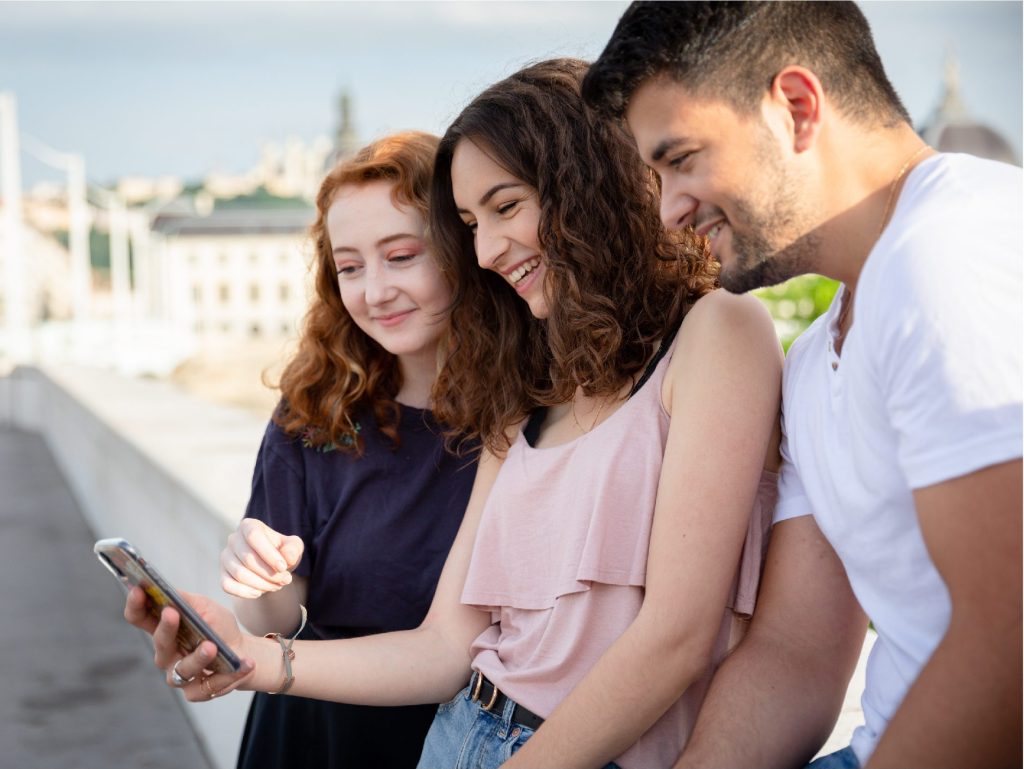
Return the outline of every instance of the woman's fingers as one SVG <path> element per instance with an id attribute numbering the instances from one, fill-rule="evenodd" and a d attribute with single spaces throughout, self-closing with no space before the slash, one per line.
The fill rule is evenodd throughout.
<path id="1" fill-rule="evenodd" d="M 279 590 L 282 586 L 281 582 L 268 580 L 265 575 L 270 575 L 264 567 L 259 567 L 259 572 L 240 562 L 237 554 L 225 548 L 221 555 L 222 587 L 226 592 L 245 598 L 255 598 L 265 593 Z M 241 586 L 244 590 L 236 591 L 230 588 Z M 289 582 L 291 577 L 285 573 Z"/>
<path id="2" fill-rule="evenodd" d="M 155 664 L 159 667 L 166 669 L 176 661 L 180 655 L 177 643 L 177 633 L 180 622 L 180 617 L 177 611 L 170 607 L 165 607 L 161 613 L 160 620 L 152 634 L 155 652 L 154 657 Z M 184 673 L 180 673 L 183 677 L 187 677 Z"/>
<path id="3" fill-rule="evenodd" d="M 148 599 L 144 591 L 138 587 L 134 587 L 127 593 L 124 615 L 126 621 L 152 635 L 159 621 L 149 613 L 148 604 Z"/>
<path id="4" fill-rule="evenodd" d="M 290 572 L 299 564 L 304 548 L 304 542 L 299 536 L 287 536 L 282 539 L 279 549 L 287 564 L 287 568 Z"/>
<path id="5" fill-rule="evenodd" d="M 243 535 L 250 551 L 269 572 L 266 576 L 277 575 L 287 573 L 289 565 L 279 549 L 285 539 L 282 535 L 261 522 L 252 519 L 248 519 L 240 525 L 239 530 Z M 243 563 L 249 564 L 243 559 Z"/>
<path id="6" fill-rule="evenodd" d="M 190 654 L 182 658 L 177 664 L 177 673 L 188 682 L 181 688 L 189 701 L 202 701 L 212 699 L 235 689 L 252 671 L 253 667 L 250 661 L 244 659 L 238 673 L 212 673 L 209 669 L 216 655 L 216 648 L 212 642 L 204 641 Z M 171 676 L 173 668 L 169 667 L 167 671 L 168 684 L 172 686 Z"/>

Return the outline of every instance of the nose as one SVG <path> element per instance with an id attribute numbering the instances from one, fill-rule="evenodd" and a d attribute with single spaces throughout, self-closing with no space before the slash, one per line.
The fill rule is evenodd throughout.
<path id="1" fill-rule="evenodd" d="M 676 179 L 673 175 L 661 176 L 661 189 L 660 212 L 661 219 L 666 229 L 671 230 L 677 230 L 694 223 L 694 215 L 698 206 L 697 200 L 684 189 L 681 181 Z"/>
<path id="2" fill-rule="evenodd" d="M 392 276 L 387 268 L 382 265 L 373 264 L 367 266 L 365 277 L 365 302 L 371 306 L 379 306 L 387 303 L 397 296 L 398 291 L 392 280 Z"/>
<path id="3" fill-rule="evenodd" d="M 508 251 L 509 244 L 508 238 L 498 232 L 496 228 L 478 223 L 475 235 L 475 243 L 478 265 L 483 269 L 496 269 L 496 266 L 502 255 Z"/>

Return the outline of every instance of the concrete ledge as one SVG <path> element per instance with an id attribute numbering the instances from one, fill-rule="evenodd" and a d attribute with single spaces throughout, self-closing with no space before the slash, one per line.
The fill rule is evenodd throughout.
<path id="1" fill-rule="evenodd" d="M 228 604 L 218 584 L 218 556 L 226 537 L 243 513 L 248 496 L 254 460 L 264 428 L 263 421 L 235 409 L 199 401 L 161 381 L 127 379 L 110 372 L 75 366 L 46 368 L 19 367 L 0 381 L 0 423 L 42 434 L 96 537 L 123 537 L 130 541 L 178 588 L 207 594 Z M 185 704 L 187 714 L 217 767 L 233 768 L 249 696 L 237 694 L 200 705 Z"/>

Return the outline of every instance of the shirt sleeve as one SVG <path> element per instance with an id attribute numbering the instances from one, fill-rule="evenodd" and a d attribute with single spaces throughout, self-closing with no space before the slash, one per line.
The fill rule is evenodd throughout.
<path id="1" fill-rule="evenodd" d="M 783 460 L 778 483 L 778 498 L 773 518 L 773 524 L 812 513 L 810 502 L 796 468 L 791 459 L 786 431 L 785 418 L 783 414 L 781 426 L 781 436 L 780 452 Z"/>
<path id="2" fill-rule="evenodd" d="M 260 520 L 276 531 L 286 535 L 297 535 L 304 541 L 304 549 L 302 560 L 292 573 L 301 576 L 309 576 L 312 568 L 311 557 L 314 529 L 307 510 L 304 466 L 301 455 L 302 447 L 299 439 L 285 435 L 272 421 L 267 428 L 257 456 L 253 477 L 251 493 L 244 516 Z"/>

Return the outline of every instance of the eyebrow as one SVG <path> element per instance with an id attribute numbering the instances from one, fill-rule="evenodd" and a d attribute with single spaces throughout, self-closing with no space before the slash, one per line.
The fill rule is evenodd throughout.
<path id="1" fill-rule="evenodd" d="M 662 140 L 655 148 L 651 156 L 651 162 L 656 163 L 663 159 L 666 154 L 673 149 L 681 144 L 684 144 L 687 140 L 682 137 L 675 137 Z"/>
<path id="2" fill-rule="evenodd" d="M 421 236 L 410 233 L 397 233 L 385 237 L 377 241 L 374 245 L 378 247 L 385 245 L 398 240 L 409 239 L 422 240 Z M 358 249 L 350 246 L 340 246 L 333 249 L 332 253 L 335 254 L 346 252 L 358 253 Z"/>
<path id="3" fill-rule="evenodd" d="M 525 184 L 521 182 L 503 182 L 492 186 L 479 200 L 478 205 L 483 206 L 498 192 L 504 189 L 515 187 L 521 187 Z M 470 212 L 465 209 L 458 208 L 457 212 L 461 214 Z"/>

